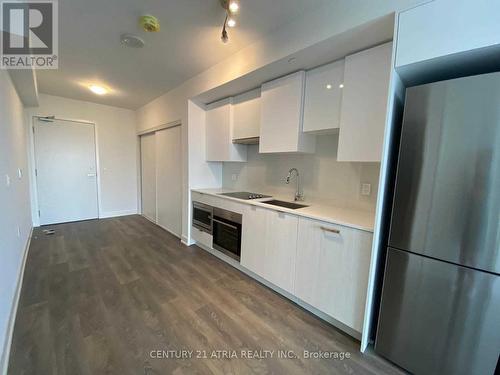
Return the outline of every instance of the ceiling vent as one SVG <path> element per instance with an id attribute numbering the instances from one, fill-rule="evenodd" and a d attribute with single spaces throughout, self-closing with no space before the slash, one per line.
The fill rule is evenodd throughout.
<path id="1" fill-rule="evenodd" d="M 143 47 L 145 43 L 143 39 L 135 35 L 131 34 L 122 34 L 121 37 L 121 43 L 126 46 L 128 47 L 135 48 L 141 48 Z"/>

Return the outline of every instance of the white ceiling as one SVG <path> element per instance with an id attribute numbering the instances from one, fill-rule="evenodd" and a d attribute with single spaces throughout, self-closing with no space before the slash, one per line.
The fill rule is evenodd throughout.
<path id="1" fill-rule="evenodd" d="M 39 92 L 122 107 L 136 109 L 243 48 L 263 37 L 269 32 L 298 17 L 310 7 L 322 5 L 326 0 L 240 0 L 241 10 L 238 19 L 239 27 L 229 30 L 230 42 L 225 45 L 220 42 L 220 33 L 225 14 L 217 0 L 59 0 L 59 70 L 37 70 Z M 151 13 L 160 19 L 161 31 L 157 33 L 145 33 L 138 25 L 138 16 Z M 143 38 L 147 44 L 141 49 L 126 48 L 119 43 L 121 33 L 134 33 Z M 103 96 L 94 95 L 84 86 L 90 83 L 100 83 L 112 89 L 110 94 Z"/>

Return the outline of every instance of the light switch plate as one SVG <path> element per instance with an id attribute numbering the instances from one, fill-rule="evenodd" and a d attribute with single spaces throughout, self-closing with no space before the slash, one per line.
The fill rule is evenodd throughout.
<path id="1" fill-rule="evenodd" d="M 232 181 L 237 181 L 237 176 L 238 178 L 237 174 L 232 174 L 231 177 Z"/>
<path id="2" fill-rule="evenodd" d="M 18 174 L 17 172 L 18 176 L 18 179 L 22 179 L 23 175 L 23 172 L 21 168 L 18 168 Z"/>
<path id="3" fill-rule="evenodd" d="M 7 173 L 5 176 L 5 179 L 6 187 L 10 187 L 11 181 L 10 177 Z"/>
<path id="4" fill-rule="evenodd" d="M 361 186 L 361 195 L 368 196 L 371 194 L 371 184 L 367 183 L 362 183 Z"/>

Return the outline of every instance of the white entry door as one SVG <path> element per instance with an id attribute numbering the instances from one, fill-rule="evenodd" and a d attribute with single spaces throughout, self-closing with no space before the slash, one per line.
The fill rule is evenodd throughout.
<path id="1" fill-rule="evenodd" d="M 54 120 L 49 122 L 37 119 L 34 128 L 36 171 L 40 225 L 94 219 L 98 217 L 98 201 L 95 136 L 94 124 L 61 120 Z"/>

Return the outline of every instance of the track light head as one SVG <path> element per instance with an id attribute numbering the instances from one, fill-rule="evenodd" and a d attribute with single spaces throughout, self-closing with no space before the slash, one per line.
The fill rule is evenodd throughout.
<path id="1" fill-rule="evenodd" d="M 233 14 L 237 13 L 238 12 L 240 7 L 239 0 L 220 0 L 221 5 L 228 13 Z"/>
<path id="2" fill-rule="evenodd" d="M 232 14 L 237 13 L 239 9 L 239 1 L 235 0 L 230 0 L 228 6 L 228 11 Z"/>
<path id="3" fill-rule="evenodd" d="M 221 41 L 225 44 L 228 43 L 229 39 L 229 37 L 226 29 L 224 25 L 224 27 L 222 31 L 221 37 Z"/>

